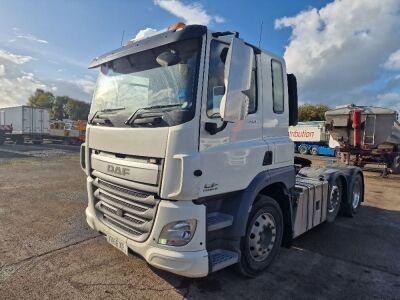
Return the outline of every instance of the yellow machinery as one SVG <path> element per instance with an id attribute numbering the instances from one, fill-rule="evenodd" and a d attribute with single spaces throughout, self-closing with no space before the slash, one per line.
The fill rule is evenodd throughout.
<path id="1" fill-rule="evenodd" d="M 65 144 L 82 144 L 85 140 L 86 127 L 87 121 L 85 120 L 78 120 L 70 122 L 60 121 L 56 121 L 50 124 L 50 129 L 49 131 L 50 139 L 55 140 L 61 140 Z"/>

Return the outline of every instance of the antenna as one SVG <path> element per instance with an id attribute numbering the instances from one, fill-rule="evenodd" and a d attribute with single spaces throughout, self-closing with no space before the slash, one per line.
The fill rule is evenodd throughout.
<path id="1" fill-rule="evenodd" d="M 261 21 L 260 28 L 259 40 L 258 47 L 260 48 L 261 41 L 262 37 L 263 23 L 263 21 Z"/>
<path id="2" fill-rule="evenodd" d="M 122 48 L 124 38 L 125 30 L 123 30 L 122 33 L 121 41 L 120 45 Z"/>

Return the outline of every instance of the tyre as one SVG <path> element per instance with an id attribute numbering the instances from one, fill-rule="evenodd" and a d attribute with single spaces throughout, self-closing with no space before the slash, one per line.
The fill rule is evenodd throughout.
<path id="1" fill-rule="evenodd" d="M 309 151 L 307 146 L 305 145 L 300 145 L 298 148 L 299 153 L 305 155 L 306 153 L 307 155 Z"/>
<path id="2" fill-rule="evenodd" d="M 318 147 L 312 147 L 310 151 L 312 155 L 318 155 L 319 153 Z"/>
<path id="3" fill-rule="evenodd" d="M 392 174 L 400 174 L 400 156 L 395 156 L 393 160 L 391 165 L 390 168 Z"/>
<path id="4" fill-rule="evenodd" d="M 343 196 L 342 193 L 343 189 L 341 181 L 339 178 L 336 178 L 332 185 L 329 186 L 329 196 L 327 204 L 327 217 L 326 221 L 331 224 L 336 218 L 339 211 Z"/>
<path id="5" fill-rule="evenodd" d="M 24 138 L 24 137 L 19 136 L 15 139 L 15 143 L 18 145 L 23 145 L 25 143 Z"/>
<path id="6" fill-rule="evenodd" d="M 238 271 L 243 275 L 249 277 L 253 277 L 267 268 L 278 254 L 282 242 L 283 232 L 283 221 L 282 212 L 277 202 L 271 197 L 259 195 L 250 213 L 245 236 L 241 240 L 241 258 L 237 266 Z"/>
<path id="7" fill-rule="evenodd" d="M 363 183 L 361 176 L 358 173 L 353 179 L 350 185 L 350 192 L 351 190 L 349 202 L 348 200 L 347 203 L 343 203 L 343 208 L 341 209 L 341 213 L 346 216 L 351 217 L 353 217 L 356 213 L 361 204 L 363 197 L 364 190 Z"/>

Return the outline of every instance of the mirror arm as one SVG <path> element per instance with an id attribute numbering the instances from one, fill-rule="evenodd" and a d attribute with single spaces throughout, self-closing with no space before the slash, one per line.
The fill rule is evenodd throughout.
<path id="1" fill-rule="evenodd" d="M 216 123 L 208 122 L 205 123 L 205 130 L 211 134 L 209 135 L 214 135 L 219 132 L 220 132 L 225 129 L 228 123 L 227 121 L 223 121 L 222 125 L 218 127 Z"/>

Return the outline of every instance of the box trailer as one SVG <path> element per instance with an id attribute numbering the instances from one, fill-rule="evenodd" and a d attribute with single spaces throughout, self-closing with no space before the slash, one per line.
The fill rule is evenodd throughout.
<path id="1" fill-rule="evenodd" d="M 9 138 L 19 144 L 21 144 L 28 140 L 29 140 L 36 144 L 42 143 L 43 137 L 49 134 L 49 113 L 47 109 L 20 105 L 20 106 L 0 108 L 0 125 L 9 125 L 13 128 L 12 132 L 8 134 Z"/>

